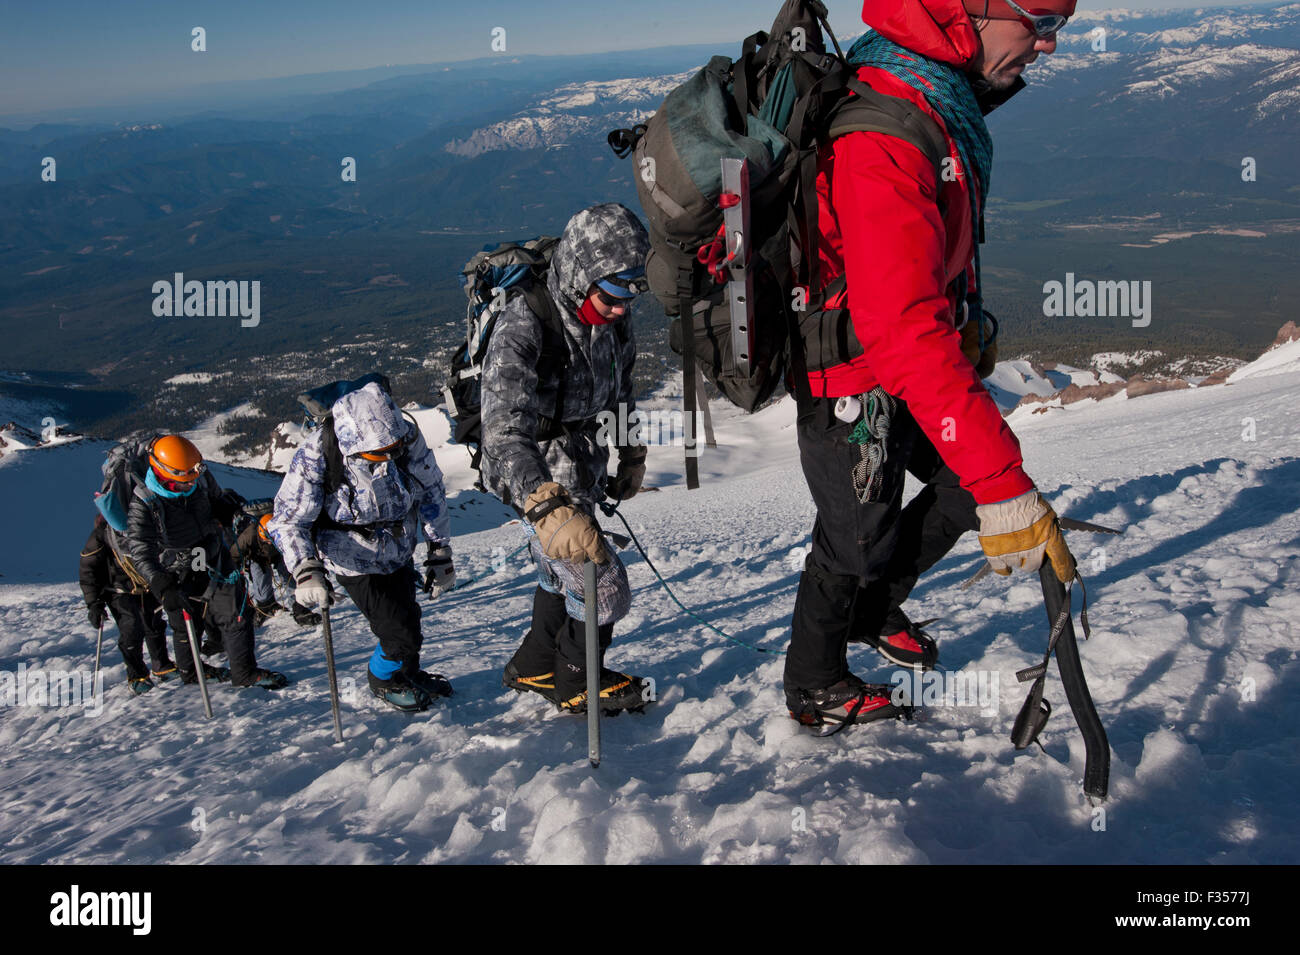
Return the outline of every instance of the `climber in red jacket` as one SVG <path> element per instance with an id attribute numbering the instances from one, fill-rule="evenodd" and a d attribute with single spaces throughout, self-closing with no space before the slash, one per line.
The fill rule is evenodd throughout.
<path id="1" fill-rule="evenodd" d="M 983 312 L 978 251 L 993 148 L 983 116 L 1025 85 L 1019 74 L 1041 54 L 1054 52 L 1056 33 L 1074 11 L 1076 0 L 1033 0 L 1032 10 L 1009 0 L 864 0 L 863 19 L 871 29 L 847 54 L 865 85 L 906 102 L 940 129 L 948 152 L 939 171 L 916 145 L 883 132 L 853 131 L 824 147 L 819 159 L 819 257 L 825 308 L 809 320 L 842 323 L 846 327 L 803 334 L 812 404 L 798 426 L 802 466 L 818 511 L 812 547 L 798 588 L 784 686 L 791 717 L 810 725 L 859 723 L 898 713 L 886 686 L 866 684 L 847 669 L 846 646 L 852 640 L 868 643 L 897 665 L 929 668 L 937 659 L 937 645 L 901 609 L 918 576 L 943 557 L 966 530 L 977 530 L 989 562 L 998 573 L 1039 569 L 1045 552 L 1062 580 L 1072 580 L 1075 568 L 1053 512 L 1024 471 L 1018 441 L 980 380 L 993 368 L 995 325 Z M 923 483 L 920 493 L 902 508 L 904 482 L 909 471 Z"/>

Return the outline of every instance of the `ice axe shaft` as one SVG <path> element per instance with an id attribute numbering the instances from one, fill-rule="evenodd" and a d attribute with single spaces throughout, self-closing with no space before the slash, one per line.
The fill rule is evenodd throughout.
<path id="1" fill-rule="evenodd" d="M 599 767 L 601 756 L 600 723 L 600 692 L 601 676 L 596 586 L 597 587 L 596 563 L 588 559 L 584 564 L 584 597 L 586 617 L 586 662 L 588 735 L 590 764 L 594 768 Z"/>
<path id="2" fill-rule="evenodd" d="M 341 744 L 343 740 L 338 688 L 334 657 L 330 612 L 328 607 L 323 607 L 321 613 L 326 659 L 330 690 L 335 742 Z"/>
<path id="3" fill-rule="evenodd" d="M 102 618 L 98 630 L 96 653 L 94 670 L 94 674 L 92 680 L 91 691 L 92 699 L 97 685 L 100 670 L 102 646 L 103 624 Z"/>
<path id="4" fill-rule="evenodd" d="M 204 707 L 206 718 L 210 720 L 214 717 L 206 682 L 206 676 L 198 642 L 193 625 L 193 620 L 188 611 L 182 611 L 187 631 L 188 640 Z"/>
<path id="5" fill-rule="evenodd" d="M 1045 558 L 1040 569 L 1040 577 L 1049 624 L 1054 627 L 1060 621 L 1061 631 L 1054 647 L 1059 672 L 1071 710 L 1085 742 L 1086 756 L 1084 779 L 1084 790 L 1087 795 L 1099 800 L 1105 799 L 1108 789 L 1110 754 L 1108 740 L 1087 686 L 1076 641 L 1068 603 L 1069 595 L 1064 584 L 1058 579 L 1049 559 Z"/>

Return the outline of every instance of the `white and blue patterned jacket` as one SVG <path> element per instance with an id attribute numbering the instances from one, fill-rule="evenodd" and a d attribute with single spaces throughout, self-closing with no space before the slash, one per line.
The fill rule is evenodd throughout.
<path id="1" fill-rule="evenodd" d="M 416 425 L 405 418 L 391 397 L 375 383 L 341 397 L 332 407 L 335 434 L 344 464 L 344 478 L 339 488 L 326 499 L 325 488 L 326 463 L 322 447 L 323 429 L 315 431 L 296 453 L 276 497 L 268 530 L 288 567 L 296 571 L 304 560 L 320 559 L 331 573 L 351 575 L 392 573 L 411 560 L 421 530 L 434 547 L 450 544 L 449 518 L 442 472 Z M 374 463 L 358 455 L 386 447 L 397 441 L 407 441 L 406 458 Z M 363 528 L 312 527 L 322 513 L 329 521 Z"/>

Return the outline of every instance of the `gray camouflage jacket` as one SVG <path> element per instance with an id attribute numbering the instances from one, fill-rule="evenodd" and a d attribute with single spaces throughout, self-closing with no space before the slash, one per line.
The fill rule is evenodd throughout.
<path id="1" fill-rule="evenodd" d="M 548 275 L 548 288 L 562 318 L 569 360 L 552 380 L 539 381 L 538 366 L 543 340 L 543 319 L 532 312 L 522 294 L 512 298 L 498 318 L 485 357 L 481 397 L 482 456 L 481 471 L 485 486 L 504 501 L 522 508 L 527 496 L 541 484 L 553 480 L 566 488 L 574 500 L 592 508 L 604 495 L 609 448 L 596 442 L 597 417 L 603 410 L 618 416 L 620 403 L 629 417 L 635 408 L 632 370 L 637 350 L 629 319 L 621 331 L 615 324 L 595 326 L 584 324 L 577 315 L 591 285 L 608 275 L 644 264 L 649 248 L 647 233 L 632 211 L 612 202 L 582 210 L 569 221 L 555 249 Z M 562 408 L 565 432 L 552 440 L 537 441 L 538 417 L 554 418 L 561 376 L 564 382 Z"/>

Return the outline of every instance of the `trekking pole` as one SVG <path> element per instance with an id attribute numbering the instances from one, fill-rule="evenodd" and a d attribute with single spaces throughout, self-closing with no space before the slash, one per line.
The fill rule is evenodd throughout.
<path id="1" fill-rule="evenodd" d="M 1068 594 L 1065 586 L 1058 578 L 1046 556 L 1039 571 L 1050 626 L 1061 629 L 1055 648 L 1058 669 L 1069 704 L 1084 740 L 1086 752 L 1084 790 L 1087 795 L 1101 801 L 1107 797 L 1110 756 L 1108 740 L 1088 689 L 1074 633 Z M 1084 618 L 1085 635 L 1088 629 Z"/>
<path id="2" fill-rule="evenodd" d="M 600 686 L 601 680 L 596 585 L 596 564 L 588 559 L 584 565 L 584 593 L 586 616 L 586 669 L 589 758 L 592 769 L 599 766 L 601 756 L 600 733 Z"/>
<path id="3" fill-rule="evenodd" d="M 206 716 L 209 720 L 213 718 L 213 714 L 206 682 L 206 675 L 198 641 L 194 630 L 192 618 L 188 611 L 183 610 L 183 616 L 187 631 L 189 644 L 198 679 L 201 694 Z"/>
<path id="4" fill-rule="evenodd" d="M 91 688 L 91 696 L 93 698 L 99 675 L 100 669 L 102 645 L 103 625 L 102 618 L 97 632 L 98 633 L 94 673 Z"/>
<path id="5" fill-rule="evenodd" d="M 334 658 L 331 623 L 329 610 L 328 606 L 322 608 L 321 612 L 327 667 L 329 678 L 335 742 L 341 744 L 343 740 L 337 679 Z"/>

